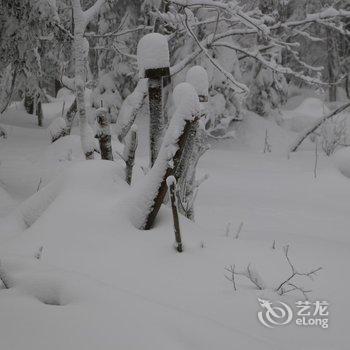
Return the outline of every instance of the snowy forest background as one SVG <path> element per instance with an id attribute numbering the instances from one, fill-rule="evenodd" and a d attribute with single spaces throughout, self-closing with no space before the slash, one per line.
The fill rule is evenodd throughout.
<path id="1" fill-rule="evenodd" d="M 350 240 L 347 204 L 350 193 L 350 0 L 0 0 L 0 349 L 161 349 L 232 349 L 346 349 L 348 342 L 346 313 Z M 324 300 L 330 303 L 330 328 L 290 325 L 271 330 L 258 323 L 257 314 L 261 307 L 259 299 L 288 302 Z"/>

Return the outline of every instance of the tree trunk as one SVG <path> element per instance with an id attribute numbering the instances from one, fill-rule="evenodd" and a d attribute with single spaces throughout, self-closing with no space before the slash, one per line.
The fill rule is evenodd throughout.
<path id="1" fill-rule="evenodd" d="M 113 161 L 113 155 L 111 141 L 111 135 L 109 123 L 107 115 L 107 110 L 103 109 L 105 108 L 100 108 L 97 113 L 97 119 L 99 127 L 98 134 L 99 143 L 100 147 L 101 159 Z"/>
<path id="2" fill-rule="evenodd" d="M 126 160 L 126 170 L 125 168 L 126 176 L 126 181 L 130 186 L 132 179 L 132 174 L 134 163 L 135 158 L 135 154 L 138 142 L 137 129 L 133 126 L 130 131 L 130 136 L 129 134 L 128 139 L 127 138 L 124 152 L 124 156 Z"/>
<path id="3" fill-rule="evenodd" d="M 55 84 L 54 83 L 55 87 L 55 96 L 56 98 L 59 91 L 63 86 L 62 82 L 59 80 L 55 78 L 54 82 Z"/>
<path id="4" fill-rule="evenodd" d="M 80 0 L 71 0 L 72 6 L 72 12 L 74 24 L 74 41 L 73 45 L 75 70 L 75 84 L 76 94 L 77 112 L 79 116 L 79 122 L 81 142 L 82 148 L 85 155 L 86 159 L 93 159 L 94 149 L 93 144 L 93 140 L 90 139 L 88 122 L 86 114 L 85 96 L 86 67 L 88 51 L 88 43 L 84 37 L 84 32 L 87 24 L 81 7 Z"/>
<path id="5" fill-rule="evenodd" d="M 28 94 L 30 93 L 26 92 L 24 98 L 24 107 L 27 113 L 29 114 L 33 114 L 34 110 L 34 98 L 33 94 Z"/>
<path id="6" fill-rule="evenodd" d="M 75 116 L 77 112 L 77 102 L 76 97 L 68 110 L 65 117 L 66 123 L 65 135 L 63 136 L 70 135 L 73 122 Z"/>
<path id="7" fill-rule="evenodd" d="M 38 126 L 41 127 L 43 126 L 43 115 L 42 104 L 40 100 L 37 103 L 36 112 L 38 120 Z"/>
<path id="8" fill-rule="evenodd" d="M 335 83 L 337 82 L 339 69 L 339 64 L 338 49 L 335 34 L 331 29 L 327 29 L 327 64 L 328 76 L 328 80 L 330 84 L 328 93 L 330 102 L 335 102 L 337 99 L 337 87 Z"/>

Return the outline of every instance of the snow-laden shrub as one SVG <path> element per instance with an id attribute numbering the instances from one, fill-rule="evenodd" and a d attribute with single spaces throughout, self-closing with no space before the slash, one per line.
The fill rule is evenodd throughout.
<path id="1" fill-rule="evenodd" d="M 101 107 L 105 108 L 107 111 L 108 117 L 111 123 L 116 123 L 118 114 L 122 104 L 122 99 L 119 93 L 116 83 L 112 74 L 110 73 L 105 74 L 101 75 L 97 87 L 93 91 L 91 97 L 91 103 L 93 108 L 97 109 Z"/>
<path id="2" fill-rule="evenodd" d="M 329 119 L 323 123 L 320 129 L 321 139 L 321 145 L 324 152 L 329 156 L 335 152 L 340 146 L 345 145 L 347 141 L 346 122 L 345 117 L 339 117 L 337 118 L 333 118 Z"/>
<path id="3" fill-rule="evenodd" d="M 262 116 L 266 116 L 271 110 L 279 108 L 287 102 L 288 88 L 287 82 L 284 76 L 267 69 L 258 66 L 252 78 L 252 83 L 250 86 L 250 92 L 246 102 L 247 108 Z"/>

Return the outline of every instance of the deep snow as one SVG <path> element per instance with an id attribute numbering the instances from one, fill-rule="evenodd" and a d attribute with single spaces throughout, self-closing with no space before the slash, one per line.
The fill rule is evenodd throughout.
<path id="1" fill-rule="evenodd" d="M 347 301 L 350 238 L 348 232 L 348 199 L 350 195 L 350 180 L 339 171 L 333 159 L 319 154 L 316 180 L 314 176 L 314 145 L 307 142 L 298 152 L 287 158 L 286 150 L 297 134 L 282 129 L 272 122 L 249 113 L 239 127 L 236 139 L 223 141 L 215 145 L 205 155 L 199 164 L 199 175 L 210 174 L 209 179 L 202 184 L 196 204 L 196 225 L 180 217 L 185 251 L 180 255 L 171 247 L 174 240 L 170 209 L 163 207 L 155 229 L 148 231 L 137 230 L 129 221 L 127 213 L 130 189 L 121 179 L 124 174 L 123 161 L 82 161 L 78 140 L 73 135 L 67 140 L 69 145 L 50 145 L 48 130 L 35 128 L 35 121 L 24 121 L 26 127 L 22 126 L 20 115 L 15 120 L 7 140 L 0 140 L 0 272 L 11 289 L 0 289 L 0 350 L 65 349 L 253 349 L 348 349 Z M 304 280 L 299 283 L 313 290 L 309 297 L 313 300 L 326 300 L 330 302 L 330 329 L 299 327 L 292 325 L 268 330 L 257 321 L 258 297 L 273 300 L 282 300 L 290 304 L 303 298 L 297 293 L 280 297 L 271 290 L 290 273 L 281 248 L 286 244 L 291 244 L 290 256 L 299 270 L 323 267 L 314 281 Z M 54 199 L 38 219 L 25 229 L 21 222 L 21 213 L 32 199 L 28 198 L 49 183 L 58 185 Z M 225 277 L 225 266 L 236 264 L 237 268 L 243 268 L 251 262 L 265 281 L 268 290 L 258 292 L 247 279 L 237 278 L 237 292 Z M 146 162 L 144 147 L 140 147 L 135 168 L 135 182 L 143 176 L 139 166 Z M 267 129 L 272 153 L 262 153 Z M 57 116 L 61 103 L 52 106 L 51 119 Z M 233 239 L 242 221 L 243 225 L 238 239 Z M 35 257 L 42 245 L 42 255 L 39 262 Z M 148 122 L 139 119 L 138 131 Z M 5 115 L 6 124 L 11 124 L 11 119 Z M 343 165 L 347 157 L 340 156 Z M 276 249 L 271 248 L 275 239 Z"/>

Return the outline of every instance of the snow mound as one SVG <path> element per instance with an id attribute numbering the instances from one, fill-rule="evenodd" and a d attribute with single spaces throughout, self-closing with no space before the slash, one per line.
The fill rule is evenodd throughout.
<path id="1" fill-rule="evenodd" d="M 350 178 L 350 147 L 344 147 L 336 152 L 333 156 L 334 161 L 336 166 L 341 173 L 345 176 L 349 178 Z"/>
<path id="2" fill-rule="evenodd" d="M 79 295 L 84 289 L 81 284 L 83 280 L 71 273 L 64 272 L 56 268 L 45 265 L 36 259 L 9 257 L 1 260 L 0 273 L 7 287 L 13 289 L 30 298 L 34 298 L 47 305 L 63 306 L 79 300 Z"/>
<path id="3" fill-rule="evenodd" d="M 59 209 L 50 214 L 49 224 L 55 225 L 55 222 L 60 227 L 65 214 L 61 214 L 74 207 L 72 203 L 77 202 L 81 202 L 81 199 L 91 196 L 95 201 L 100 195 L 110 191 L 107 186 L 114 187 L 127 186 L 122 179 L 123 173 L 122 169 L 119 169 L 114 162 L 97 160 L 88 162 L 84 161 L 74 163 L 68 167 L 45 186 L 44 186 L 36 193 L 23 202 L 18 208 L 16 212 L 17 221 L 14 225 L 18 228 L 26 229 L 32 226 L 51 206 L 58 198 L 63 198 L 64 205 L 61 212 Z M 84 207 L 88 206 L 83 199 Z"/>
<path id="4" fill-rule="evenodd" d="M 58 162 L 76 160 L 82 160 L 85 158 L 82 150 L 80 136 L 78 135 L 69 135 L 62 137 L 50 145 L 48 147 L 45 153 L 45 157 L 48 162 Z M 96 147 L 98 143 L 96 139 L 94 139 L 96 144 Z"/>
<path id="5" fill-rule="evenodd" d="M 294 132 L 301 132 L 306 129 L 312 125 L 324 115 L 328 114 L 330 111 L 325 105 L 323 101 L 317 98 L 310 97 L 305 99 L 298 107 L 291 111 L 284 111 L 283 113 L 284 125 L 290 130 Z"/>

